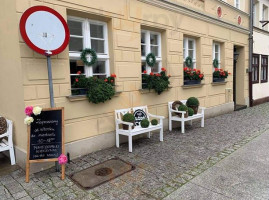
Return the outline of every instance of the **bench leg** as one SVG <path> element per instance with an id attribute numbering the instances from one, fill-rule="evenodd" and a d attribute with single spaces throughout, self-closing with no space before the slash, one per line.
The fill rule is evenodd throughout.
<path id="1" fill-rule="evenodd" d="M 9 150 L 10 154 L 11 165 L 15 165 L 15 159 L 14 148 L 12 147 L 11 146 Z"/>
<path id="2" fill-rule="evenodd" d="M 162 143 L 163 139 L 163 128 L 161 128 L 160 131 L 160 140 Z"/>
<path id="3" fill-rule="evenodd" d="M 201 120 L 201 127 L 204 127 L 204 115 Z"/>
<path id="4" fill-rule="evenodd" d="M 151 132 L 148 132 L 148 138 L 152 137 L 151 136 Z"/>
<path id="5" fill-rule="evenodd" d="M 119 135 L 120 134 L 116 133 L 116 147 L 119 148 Z"/>
<path id="6" fill-rule="evenodd" d="M 181 121 L 181 132 L 184 133 L 185 133 L 185 121 Z"/>
<path id="7" fill-rule="evenodd" d="M 128 137 L 129 151 L 130 152 L 132 152 L 132 135 L 129 135 Z"/>
<path id="8" fill-rule="evenodd" d="M 169 131 L 172 131 L 172 120 L 169 119 Z"/>

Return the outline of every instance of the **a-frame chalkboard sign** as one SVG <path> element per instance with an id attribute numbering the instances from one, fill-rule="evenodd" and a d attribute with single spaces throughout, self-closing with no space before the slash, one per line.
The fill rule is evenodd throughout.
<path id="1" fill-rule="evenodd" d="M 26 182 L 29 182 L 30 163 L 51 162 L 58 161 L 58 157 L 62 154 L 64 154 L 64 108 L 47 108 L 42 110 L 41 115 L 33 116 L 34 120 L 28 128 L 28 137 L 27 150 L 26 171 Z M 62 165 L 62 179 L 66 178 L 65 177 L 65 167 L 66 166 Z"/>

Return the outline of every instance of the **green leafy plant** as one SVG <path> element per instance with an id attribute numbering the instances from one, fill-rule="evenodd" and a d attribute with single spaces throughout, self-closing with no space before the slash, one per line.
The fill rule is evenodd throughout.
<path id="1" fill-rule="evenodd" d="M 142 128 L 146 128 L 150 126 L 149 125 L 150 123 L 148 119 L 143 119 L 140 123 Z"/>
<path id="2" fill-rule="evenodd" d="M 158 124 L 158 120 L 156 119 L 152 119 L 151 122 L 151 124 L 155 126 L 156 125 Z"/>
<path id="3" fill-rule="evenodd" d="M 188 107 L 188 114 L 189 116 L 193 116 L 194 112 L 194 110 L 192 108 Z"/>
<path id="4" fill-rule="evenodd" d="M 189 67 L 184 67 L 184 79 L 187 80 L 203 80 L 204 76 L 203 72 L 202 74 L 201 72 L 198 68 L 198 71 L 197 69 L 187 68 Z"/>
<path id="5" fill-rule="evenodd" d="M 156 93 L 160 95 L 163 91 L 168 89 L 169 88 L 170 80 L 169 82 L 170 75 L 167 76 L 166 73 L 166 69 L 164 68 L 162 68 L 160 73 L 155 74 L 151 72 L 149 75 L 145 70 L 142 76 L 142 82 L 146 85 L 142 88 L 145 89 L 150 89 L 148 90 L 154 89 Z"/>
<path id="6" fill-rule="evenodd" d="M 130 113 L 127 113 L 123 115 L 122 120 L 126 122 L 134 122 L 135 120 L 135 119 L 134 115 Z"/>
<path id="7" fill-rule="evenodd" d="M 216 78 L 227 78 L 230 73 L 227 72 L 229 71 L 225 71 L 222 69 L 215 68 L 215 71 L 213 73 L 213 77 Z"/>
<path id="8" fill-rule="evenodd" d="M 218 59 L 214 59 L 213 62 L 213 64 L 214 68 L 218 68 L 219 64 L 219 63 Z"/>
<path id="9" fill-rule="evenodd" d="M 178 111 L 188 111 L 188 107 L 185 105 L 181 105 L 178 107 Z"/>
<path id="10" fill-rule="evenodd" d="M 193 106 L 199 106 L 200 105 L 199 100 L 195 97 L 190 97 L 189 99 L 188 97 L 186 104 L 188 107 Z"/>

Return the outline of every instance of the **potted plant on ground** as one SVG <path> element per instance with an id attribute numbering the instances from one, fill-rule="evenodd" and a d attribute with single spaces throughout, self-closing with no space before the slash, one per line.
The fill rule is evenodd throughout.
<path id="1" fill-rule="evenodd" d="M 144 128 L 148 128 L 150 124 L 149 120 L 147 119 L 143 119 L 140 123 L 141 127 Z"/>
<path id="2" fill-rule="evenodd" d="M 122 119 L 124 122 L 128 122 L 133 123 L 135 122 L 135 118 L 133 114 L 129 113 L 127 113 L 123 115 Z M 123 129 L 125 130 L 129 130 L 129 126 L 125 124 L 122 124 Z M 133 130 L 134 126 L 134 124 L 132 127 Z"/>
<path id="3" fill-rule="evenodd" d="M 213 73 L 213 82 L 224 82 L 225 80 L 225 78 L 227 78 L 229 74 L 228 71 L 225 71 L 222 69 L 215 68 L 214 72 Z"/>
<path id="4" fill-rule="evenodd" d="M 183 111 L 187 112 L 184 114 L 184 118 L 187 118 L 188 116 L 188 107 L 185 105 L 181 105 L 178 107 L 178 111 Z M 182 117 L 182 113 L 177 114 L 180 116 L 178 117 Z"/>
<path id="5" fill-rule="evenodd" d="M 203 80 L 204 76 L 204 74 L 198 69 L 194 69 L 186 67 L 184 67 L 184 85 L 190 85 L 201 84 L 201 80 Z"/>
<path id="6" fill-rule="evenodd" d="M 194 114 L 197 114 L 198 110 L 200 103 L 199 105 L 199 100 L 195 97 L 191 97 L 187 99 L 186 106 L 192 108 L 194 112 Z"/>

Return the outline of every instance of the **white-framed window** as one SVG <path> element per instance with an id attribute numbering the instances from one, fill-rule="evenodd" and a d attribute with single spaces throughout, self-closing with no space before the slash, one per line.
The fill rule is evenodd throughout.
<path id="1" fill-rule="evenodd" d="M 262 13 L 262 21 L 267 21 L 268 19 L 268 7 L 264 5 L 263 4 Z M 261 28 L 265 29 L 263 30 L 267 30 L 268 25 L 267 27 L 267 25 Z"/>
<path id="2" fill-rule="evenodd" d="M 74 81 L 78 71 L 80 71 L 81 75 L 85 75 L 87 77 L 96 76 L 94 77 L 103 78 L 108 77 L 110 73 L 109 62 L 108 39 L 107 23 L 101 21 L 97 21 L 83 18 L 72 17 L 68 17 L 67 21 L 69 28 L 70 32 L 69 53 L 70 64 L 70 68 L 71 86 Z M 98 59 L 97 63 L 92 66 L 86 66 L 81 62 L 80 57 L 81 51 L 86 48 L 90 48 L 95 50 L 97 54 Z"/>
<path id="3" fill-rule="evenodd" d="M 234 0 L 234 6 L 239 9 L 240 9 L 240 0 Z"/>
<path id="4" fill-rule="evenodd" d="M 184 37 L 183 44 L 183 54 L 184 62 L 187 57 L 191 57 L 192 58 L 193 66 L 192 66 L 195 70 L 196 66 L 196 40 L 192 38 Z"/>
<path id="5" fill-rule="evenodd" d="M 213 56 L 213 62 L 215 58 L 216 59 L 217 59 L 219 64 L 218 67 L 219 69 L 221 65 L 221 48 L 220 43 L 214 42 L 213 43 L 213 53 L 212 58 Z M 213 67 L 214 69 L 214 66 Z"/>
<path id="6" fill-rule="evenodd" d="M 161 42 L 161 33 L 147 30 L 142 30 L 141 33 L 141 69 L 142 75 L 145 70 L 146 70 L 148 74 L 151 72 L 155 73 L 159 73 L 161 71 L 162 61 Z M 154 54 L 156 58 L 156 62 L 155 66 L 151 67 L 146 64 L 146 57 L 149 53 L 153 53 Z"/>

